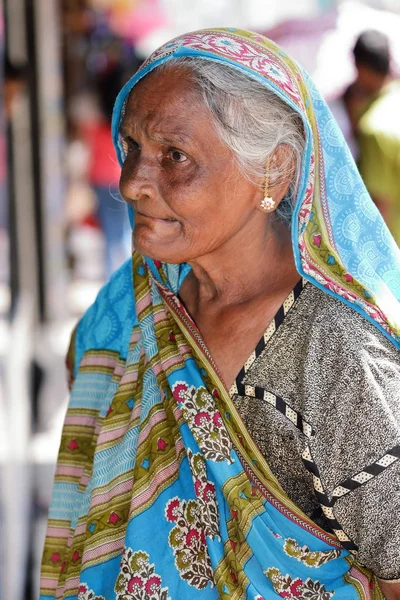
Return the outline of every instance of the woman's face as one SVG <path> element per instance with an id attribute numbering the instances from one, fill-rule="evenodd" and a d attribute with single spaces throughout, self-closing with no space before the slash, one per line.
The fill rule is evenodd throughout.
<path id="1" fill-rule="evenodd" d="M 231 152 L 219 139 L 209 112 L 202 102 L 187 71 L 181 68 L 163 72 L 154 72 L 139 82 L 131 92 L 121 126 L 121 134 L 124 142 L 126 157 L 121 173 L 120 190 L 125 201 L 133 207 L 135 213 L 134 246 L 142 255 L 168 263 L 190 262 L 215 251 L 246 226 L 262 195 L 261 190 L 249 182 L 241 173 Z"/>

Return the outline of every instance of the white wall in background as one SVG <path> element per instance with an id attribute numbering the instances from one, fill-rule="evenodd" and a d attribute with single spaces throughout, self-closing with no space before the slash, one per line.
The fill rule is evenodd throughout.
<path id="1" fill-rule="evenodd" d="M 305 17 L 309 17 L 317 13 L 320 7 L 320 0 L 288 0 L 280 2 L 276 2 L 272 0 L 242 0 L 244 14 L 248 28 L 263 29 L 271 27 L 284 20 L 289 19 Z"/>

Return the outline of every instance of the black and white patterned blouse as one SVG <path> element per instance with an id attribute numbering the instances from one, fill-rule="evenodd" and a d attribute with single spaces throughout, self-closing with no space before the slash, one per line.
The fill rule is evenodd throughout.
<path id="1" fill-rule="evenodd" d="M 350 308 L 311 285 L 300 281 L 284 303 L 240 373 L 231 389 L 231 395 L 242 419 L 286 493 L 305 513 L 321 526 L 334 532 L 346 548 L 357 553 L 358 561 L 383 579 L 400 579 L 400 357 L 393 345 L 373 326 Z"/>

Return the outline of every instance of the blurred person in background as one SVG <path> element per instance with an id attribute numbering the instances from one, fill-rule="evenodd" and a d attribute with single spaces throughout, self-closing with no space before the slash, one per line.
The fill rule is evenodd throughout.
<path id="1" fill-rule="evenodd" d="M 11 182 L 7 182 L 7 166 L 12 160 L 12 155 L 9 148 L 7 148 L 7 129 L 10 125 L 14 105 L 23 92 L 26 82 L 26 72 L 24 67 L 13 63 L 5 56 L 4 68 L 3 106 L 4 124 L 0 137 L 0 254 L 2 258 L 2 263 L 0 266 L 0 282 L 7 280 L 9 276 L 9 270 L 5 258 L 7 254 L 6 249 L 8 246 L 8 237 L 13 226 L 12 221 L 12 217 L 14 209 L 13 202 L 13 191 Z"/>
<path id="2" fill-rule="evenodd" d="M 111 118 L 114 101 L 123 81 L 120 67 L 116 64 L 109 63 L 103 71 L 96 74 L 95 88 L 100 110 L 98 117 L 89 124 L 82 126 L 83 139 L 86 141 L 89 153 L 88 181 L 95 193 L 97 202 L 96 215 L 105 239 L 105 274 L 107 279 L 124 261 L 130 255 L 131 241 L 131 230 L 125 204 L 120 196 L 118 187 L 120 174 L 120 167 L 115 157 L 111 134 Z"/>
<path id="3" fill-rule="evenodd" d="M 7 123 L 10 118 L 13 104 L 18 95 L 22 93 L 25 83 L 25 70 L 23 66 L 12 64 L 6 56 L 4 68 L 4 114 Z"/>
<path id="4" fill-rule="evenodd" d="M 400 98 L 400 83 L 392 79 L 389 40 L 384 33 L 372 29 L 362 33 L 357 40 L 353 52 L 358 76 L 345 92 L 344 99 L 355 137 L 358 143 L 358 163 L 360 172 L 371 195 L 388 225 L 398 245 L 400 245 L 400 120 L 399 116 Z"/>
<path id="5" fill-rule="evenodd" d="M 74 598 L 80 600 L 159 600 L 307 598 L 314 600 L 369 600 L 400 599 L 400 499 L 398 489 L 400 458 L 400 255 L 380 214 L 369 196 L 335 122 L 313 82 L 280 47 L 260 35 L 229 28 L 205 30 L 184 35 L 156 50 L 119 94 L 113 114 L 113 140 L 122 169 L 120 187 L 134 226 L 134 254 L 111 278 L 75 328 L 68 355 L 71 398 L 63 432 L 42 565 L 41 600 Z"/>
<path id="6" fill-rule="evenodd" d="M 4 63 L 3 111 L 5 127 L 0 138 L 0 186 L 1 193 L 0 204 L 0 235 L 2 235 L 1 230 L 5 230 L 7 226 L 7 195 L 5 186 L 7 162 L 12 157 L 7 157 L 6 142 L 6 129 L 10 122 L 13 106 L 15 101 L 22 92 L 25 84 L 25 71 L 23 67 L 11 63 L 7 56 Z"/>

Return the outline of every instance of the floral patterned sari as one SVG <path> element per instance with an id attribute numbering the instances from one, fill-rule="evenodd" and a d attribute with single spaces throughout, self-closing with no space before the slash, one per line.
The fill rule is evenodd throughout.
<path id="1" fill-rule="evenodd" d="M 64 598 L 83 600 L 271 599 L 276 598 L 322 600 L 366 599 L 382 597 L 373 575 L 356 563 L 351 547 L 333 533 L 322 530 L 289 499 L 244 426 L 193 321 L 179 301 L 178 290 L 189 269 L 187 265 L 169 265 L 148 260 L 137 253 L 114 274 L 80 322 L 73 337 L 69 357 L 73 386 L 61 444 L 42 566 L 41 600 Z M 363 314 L 387 337 L 398 345 L 399 253 L 380 217 L 366 193 L 335 124 L 314 87 L 298 66 L 270 41 L 255 34 L 233 30 L 208 30 L 183 36 L 156 51 L 119 95 L 114 114 L 115 141 L 121 162 L 123 156 L 118 134 L 119 121 L 128 94 L 137 81 L 154 67 L 173 56 L 194 56 L 225 62 L 260 80 L 303 115 L 307 139 L 299 197 L 293 221 L 293 238 L 297 268 L 303 276 Z"/>

